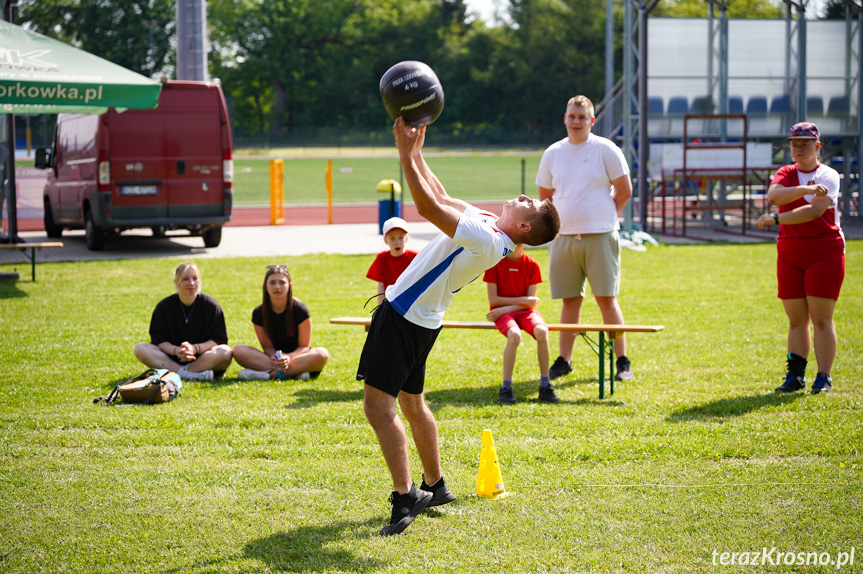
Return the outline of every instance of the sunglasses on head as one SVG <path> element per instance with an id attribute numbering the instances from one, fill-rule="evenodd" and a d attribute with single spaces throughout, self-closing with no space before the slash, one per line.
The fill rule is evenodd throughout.
<path id="1" fill-rule="evenodd" d="M 288 270 L 288 266 L 286 265 L 267 265 L 266 267 L 268 270 L 283 271 L 287 272 Z"/>

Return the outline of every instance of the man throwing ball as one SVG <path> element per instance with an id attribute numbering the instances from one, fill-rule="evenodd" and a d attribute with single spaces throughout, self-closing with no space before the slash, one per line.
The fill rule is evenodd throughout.
<path id="1" fill-rule="evenodd" d="M 394 124 L 393 132 L 408 186 L 419 214 L 439 228 L 442 232 L 421 251 L 395 283 L 386 289 L 386 299 L 374 312 L 357 371 L 357 380 L 364 381 L 364 412 L 376 434 L 393 482 L 391 522 L 380 530 L 381 535 L 400 534 L 424 508 L 451 503 L 456 497 L 445 484 L 441 471 L 437 424 L 424 399 L 425 363 L 440 330 L 445 311 L 457 292 L 496 264 L 519 244 L 543 245 L 556 237 L 561 224 L 552 202 L 533 200 L 523 195 L 504 203 L 500 217 L 484 212 L 461 200 L 449 196 L 422 156 L 426 128 L 408 127 L 400 116 Z M 414 441 L 423 466 L 423 482 L 419 489 L 411 478 L 406 431 L 396 407 L 396 399 L 410 424 Z"/>

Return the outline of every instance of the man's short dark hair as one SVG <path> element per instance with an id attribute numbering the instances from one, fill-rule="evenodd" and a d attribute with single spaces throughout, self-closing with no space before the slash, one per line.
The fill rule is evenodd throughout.
<path id="1" fill-rule="evenodd" d="M 560 220 L 559 215 L 555 207 L 551 201 L 547 199 L 542 202 L 539 211 L 530 219 L 531 231 L 525 234 L 523 241 L 526 245 L 536 246 L 543 245 L 555 239 L 559 232 L 560 226 Z"/>

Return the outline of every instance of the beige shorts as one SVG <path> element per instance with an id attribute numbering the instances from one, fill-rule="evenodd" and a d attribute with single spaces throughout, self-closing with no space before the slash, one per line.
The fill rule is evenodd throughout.
<path id="1" fill-rule="evenodd" d="M 585 281 L 589 282 L 593 296 L 615 296 L 619 295 L 620 277 L 620 248 L 618 231 L 604 233 L 569 235 L 559 235 L 550 246 L 550 268 L 549 279 L 552 299 L 565 299 L 585 296 Z"/>

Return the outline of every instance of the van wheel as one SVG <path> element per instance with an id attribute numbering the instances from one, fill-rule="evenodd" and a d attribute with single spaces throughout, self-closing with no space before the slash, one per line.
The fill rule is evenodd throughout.
<path id="1" fill-rule="evenodd" d="M 221 241 L 222 231 L 222 226 L 218 226 L 209 229 L 202 234 L 203 239 L 205 247 L 209 248 L 213 248 L 218 247 Z"/>
<path id="2" fill-rule="evenodd" d="M 88 249 L 92 251 L 100 251 L 104 248 L 105 240 L 105 234 L 103 230 L 95 225 L 90 210 L 88 209 L 85 214 L 85 238 Z"/>
<path id="3" fill-rule="evenodd" d="M 152 227 L 152 236 L 155 238 L 165 238 L 167 229 L 165 225 L 158 225 Z"/>
<path id="4" fill-rule="evenodd" d="M 44 210 L 43 214 L 44 226 L 47 237 L 52 238 L 61 238 L 62 236 L 63 227 L 57 225 L 54 221 L 52 209 L 49 200 L 45 197 L 44 204 Z"/>

